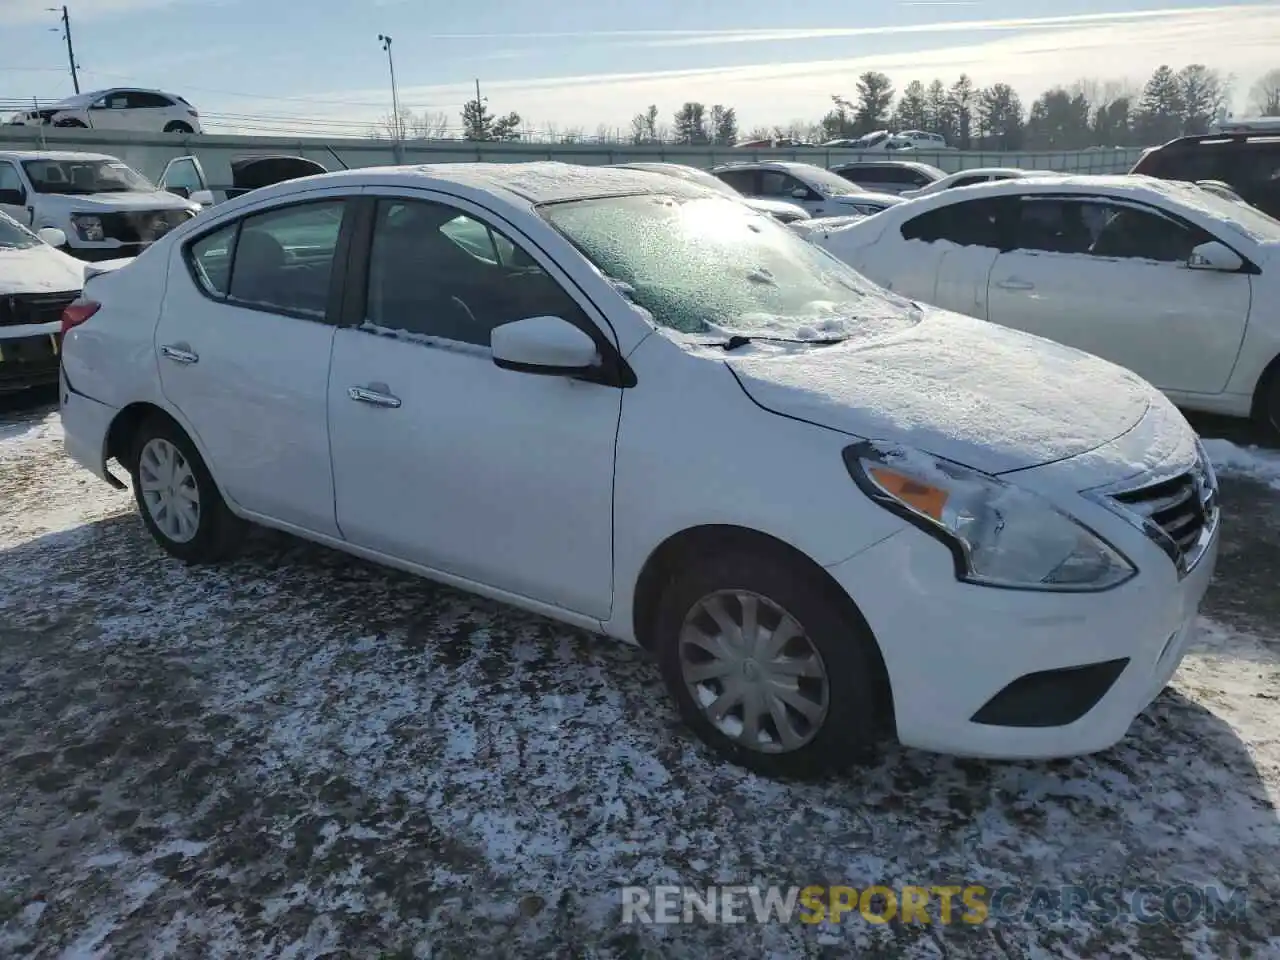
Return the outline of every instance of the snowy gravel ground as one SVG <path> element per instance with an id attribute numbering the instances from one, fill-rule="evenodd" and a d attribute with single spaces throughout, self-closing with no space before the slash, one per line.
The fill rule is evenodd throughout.
<path id="1" fill-rule="evenodd" d="M 774 784 L 713 760 L 678 724 L 653 664 L 638 651 L 265 531 L 231 567 L 184 569 L 148 541 L 127 493 L 114 491 L 63 459 L 56 411 L 0 412 L 0 809 L 0 957 L 80 958 L 541 956 L 646 957 L 1240 957 L 1280 956 L 1280 495 L 1280 463 L 1222 443 L 1226 532 L 1218 579 L 1209 595 L 1199 642 L 1167 690 L 1116 749 L 1092 758 L 1037 764 L 964 761 L 899 749 L 835 782 L 802 786 Z M 622 926 L 619 889 L 623 884 L 948 884 L 1207 884 L 1250 889 L 1243 923 L 1166 925 L 1031 918 L 977 927 L 891 924 Z"/>

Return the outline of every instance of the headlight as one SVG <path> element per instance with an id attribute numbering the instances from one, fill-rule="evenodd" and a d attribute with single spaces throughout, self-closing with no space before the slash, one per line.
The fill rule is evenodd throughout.
<path id="1" fill-rule="evenodd" d="M 953 551 L 958 579 L 982 585 L 1050 591 L 1084 592 L 1105 590 L 1131 579 L 1138 571 L 1128 559 L 1087 528 L 1039 496 L 981 472 L 909 448 L 873 441 L 854 444 L 844 450 L 844 459 L 855 481 L 873 500 L 939 539 Z"/>
<path id="2" fill-rule="evenodd" d="M 105 236 L 100 216 L 75 214 L 70 218 L 81 240 L 89 242 L 95 242 L 104 240 Z"/>

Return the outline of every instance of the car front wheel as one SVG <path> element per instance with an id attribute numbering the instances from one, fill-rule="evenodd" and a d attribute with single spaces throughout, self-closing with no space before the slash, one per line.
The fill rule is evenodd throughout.
<path id="1" fill-rule="evenodd" d="M 174 133 L 189 134 L 194 132 L 192 127 L 184 122 L 176 121 L 170 123 L 165 126 L 163 132 L 168 133 Z"/>
<path id="2" fill-rule="evenodd" d="M 209 563 L 224 559 L 233 553 L 240 539 L 244 524 L 228 508 L 198 452 L 181 428 L 167 418 L 156 417 L 142 424 L 134 439 L 131 473 L 134 494 L 145 525 L 158 544 L 173 556 L 189 563 Z"/>
<path id="3" fill-rule="evenodd" d="M 866 758 L 882 733 L 886 691 L 875 642 L 859 619 L 815 576 L 788 558 L 761 553 L 727 553 L 691 562 L 668 582 L 655 621 L 655 644 L 664 678 L 685 722 L 706 742 L 731 761 L 770 777 L 813 777 L 836 771 Z"/>

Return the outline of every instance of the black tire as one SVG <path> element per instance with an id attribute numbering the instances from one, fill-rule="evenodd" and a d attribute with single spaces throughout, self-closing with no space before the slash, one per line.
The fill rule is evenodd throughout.
<path id="1" fill-rule="evenodd" d="M 87 129 L 87 125 L 82 121 L 76 118 L 64 118 L 55 122 L 55 127 L 70 128 L 83 128 Z"/>
<path id="2" fill-rule="evenodd" d="M 1263 442 L 1272 445 L 1280 445 L 1280 358 L 1278 358 L 1265 373 L 1256 391 L 1253 407 L 1253 420 Z"/>
<path id="3" fill-rule="evenodd" d="M 242 540 L 246 524 L 230 511 L 193 443 L 181 428 L 167 417 L 153 416 L 142 423 L 133 438 L 129 467 L 136 502 L 145 526 L 159 545 L 171 555 L 190 564 L 215 563 L 232 557 Z M 152 440 L 163 440 L 175 447 L 190 468 L 198 501 L 198 519 L 193 536 L 185 540 L 174 539 L 161 529 L 144 497 L 143 484 L 140 476 L 143 451 Z"/>
<path id="4" fill-rule="evenodd" d="M 194 132 L 193 128 L 185 122 L 176 121 L 170 123 L 165 126 L 163 132 L 168 133 L 190 134 Z"/>
<path id="5" fill-rule="evenodd" d="M 676 701 L 682 718 L 702 740 L 730 761 L 768 777 L 812 779 L 840 771 L 874 757 L 874 748 L 884 735 L 888 704 L 882 669 L 873 637 L 859 618 L 831 593 L 831 588 L 794 560 L 764 550 L 725 552 L 691 559 L 669 580 L 661 596 L 654 622 L 653 646 L 666 684 Z M 679 639 L 686 619 L 702 598 L 723 590 L 739 590 L 757 594 L 785 610 L 803 628 L 806 638 L 822 659 L 828 686 L 827 711 L 811 740 L 793 751 L 769 753 L 750 748 L 722 732 L 696 703 L 683 677 Z"/>

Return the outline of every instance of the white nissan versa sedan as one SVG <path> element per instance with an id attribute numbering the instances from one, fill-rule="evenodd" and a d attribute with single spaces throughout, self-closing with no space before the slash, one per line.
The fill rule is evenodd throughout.
<path id="1" fill-rule="evenodd" d="M 916 747 L 991 757 L 1046 757 L 1095 751 L 1116 743 L 1176 670 L 1215 564 L 1219 523 L 1215 476 L 1188 424 L 1162 395 L 1135 375 L 1082 352 L 906 300 L 883 290 L 765 215 L 698 185 L 635 171 L 534 162 L 363 169 L 286 182 L 235 199 L 172 231 L 122 270 L 93 278 L 67 314 L 61 407 L 69 454 L 115 486 L 108 460 L 128 470 L 143 520 L 162 548 L 192 563 L 226 557 L 246 521 L 261 523 L 652 649 L 685 721 L 729 758 L 771 775 L 804 775 L 845 764 L 885 731 Z"/>

